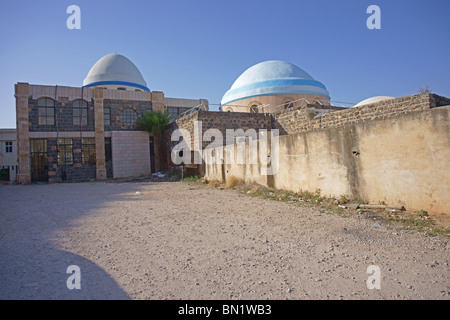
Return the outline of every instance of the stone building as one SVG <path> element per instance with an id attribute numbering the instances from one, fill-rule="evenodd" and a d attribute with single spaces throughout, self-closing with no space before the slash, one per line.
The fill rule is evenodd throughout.
<path id="1" fill-rule="evenodd" d="M 165 108 L 175 117 L 194 107 L 208 108 L 208 101 L 203 99 L 182 99 L 165 97 L 164 93 L 150 90 L 137 67 L 128 58 L 115 53 L 107 55 L 96 62 L 84 80 L 83 87 L 52 86 L 17 83 L 15 87 L 17 127 L 18 163 L 17 182 L 26 183 L 37 181 L 56 182 L 128 177 L 136 177 L 149 174 L 157 169 L 161 160 L 157 158 L 152 135 L 144 131 L 135 121 L 147 110 L 161 111 Z"/>
<path id="2" fill-rule="evenodd" d="M 288 62 L 277 60 L 271 60 L 256 64 L 245 71 L 237 78 L 229 90 L 226 92 L 221 101 L 221 111 L 228 112 L 274 113 L 293 107 L 303 106 L 307 104 L 315 104 L 323 106 L 330 106 L 330 96 L 325 86 L 320 82 L 316 80 L 304 70 Z"/>
<path id="3" fill-rule="evenodd" d="M 17 167 L 17 137 L 15 129 L 0 129 L 0 181 L 15 181 L 16 177 Z"/>

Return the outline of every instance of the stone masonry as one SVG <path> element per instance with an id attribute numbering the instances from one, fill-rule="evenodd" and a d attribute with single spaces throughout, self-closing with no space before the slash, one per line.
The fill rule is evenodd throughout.
<path id="1" fill-rule="evenodd" d="M 59 86 L 31 85 L 27 83 L 16 83 L 15 89 L 17 124 L 18 171 L 17 183 L 29 183 L 35 180 L 48 178 L 48 182 L 99 180 L 117 177 L 150 174 L 149 134 L 136 124 L 128 124 L 136 119 L 125 114 L 122 120 L 121 113 L 128 108 L 135 112 L 137 118 L 142 117 L 145 111 L 152 110 L 162 111 L 166 105 L 166 98 L 163 92 L 156 91 L 144 92 Z M 70 138 L 72 143 L 73 164 L 67 165 L 58 165 L 58 146 L 57 142 L 59 138 Z M 54 103 L 54 120 L 47 124 L 39 124 L 39 102 L 41 98 L 51 99 Z M 95 138 L 95 164 L 82 163 L 81 138 Z M 30 139 L 44 139 L 48 150 L 43 150 L 41 155 L 42 159 L 38 165 L 32 166 L 30 151 Z M 87 124 L 75 124 L 73 109 L 75 100 L 84 100 L 87 104 Z M 196 99 L 167 98 L 173 108 L 180 108 L 185 109 L 188 104 L 196 103 Z M 121 141 L 117 132 L 136 140 L 128 141 L 131 149 L 127 149 L 127 143 Z M 201 102 L 207 106 L 207 101 L 199 99 L 197 103 Z M 108 150 L 108 159 L 106 159 L 105 149 L 106 145 Z M 136 168 L 130 170 L 126 169 L 129 165 Z M 132 132 L 136 134 L 127 135 L 123 132 Z M 121 145 L 115 145 L 112 141 L 118 141 Z M 112 164 L 113 159 L 115 154 L 116 163 Z M 117 170 L 117 176 L 113 168 L 113 164 Z M 156 167 L 160 159 L 156 158 Z M 105 124 L 108 115 L 110 120 Z M 140 147 L 135 143 L 143 143 Z M 147 165 L 141 161 L 148 161 Z M 142 149 L 134 152 L 133 149 Z M 107 138 L 108 144 L 104 144 Z M 138 162 L 132 162 L 136 158 Z"/>

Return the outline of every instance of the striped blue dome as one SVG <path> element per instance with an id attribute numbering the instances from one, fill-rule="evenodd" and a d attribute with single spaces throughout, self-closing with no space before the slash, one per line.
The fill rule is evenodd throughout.
<path id="1" fill-rule="evenodd" d="M 277 60 L 262 62 L 251 67 L 241 74 L 222 98 L 221 104 L 225 105 L 238 100 L 265 95 L 292 94 L 310 94 L 323 96 L 329 98 L 329 94 L 325 86 L 320 82 L 315 80 L 306 72 L 300 68 L 288 62 Z"/>

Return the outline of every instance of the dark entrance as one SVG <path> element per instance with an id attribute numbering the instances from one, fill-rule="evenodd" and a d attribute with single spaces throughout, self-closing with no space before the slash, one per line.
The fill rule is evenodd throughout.
<path id="1" fill-rule="evenodd" d="M 105 137 L 105 161 L 107 177 L 109 179 L 113 178 L 112 156 L 112 150 L 111 137 Z"/>
<path id="2" fill-rule="evenodd" d="M 155 154 L 154 141 L 154 137 L 150 136 L 149 139 L 149 143 L 150 157 L 151 173 L 155 173 Z"/>
<path id="3" fill-rule="evenodd" d="M 5 167 L 0 167 L 0 181 L 9 181 L 10 179 L 10 170 L 9 166 L 3 166 Z"/>
<path id="4" fill-rule="evenodd" d="M 31 171 L 31 181 L 48 181 L 48 174 L 47 151 L 47 139 L 31 139 L 30 142 Z"/>

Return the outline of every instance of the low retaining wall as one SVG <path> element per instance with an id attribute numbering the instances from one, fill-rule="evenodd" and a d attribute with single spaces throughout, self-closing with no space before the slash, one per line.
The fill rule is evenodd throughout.
<path id="1" fill-rule="evenodd" d="M 247 150 L 244 164 L 230 163 L 208 163 L 212 150 L 203 150 L 205 179 L 222 181 L 233 176 L 250 183 L 256 183 L 281 189 L 296 191 L 314 191 L 319 188 L 323 194 L 337 197 L 344 195 L 365 200 L 372 203 L 385 202 L 391 205 L 403 205 L 409 210 L 425 210 L 431 213 L 450 213 L 450 128 L 449 124 L 450 106 L 438 106 L 449 101 L 444 97 L 436 102 L 437 96 L 427 94 L 400 98 L 371 105 L 325 114 L 303 122 L 305 126 L 284 127 L 289 134 L 279 137 L 279 152 L 271 155 L 272 161 L 278 160 L 278 171 L 273 175 L 261 175 L 261 164 L 249 164 L 249 154 Z M 214 153 L 222 153 L 225 159 L 226 148 L 215 148 Z M 278 126 L 283 126 L 283 122 L 276 122 Z M 245 145 L 248 150 L 248 141 Z M 240 147 L 235 144 L 233 148 Z"/>

